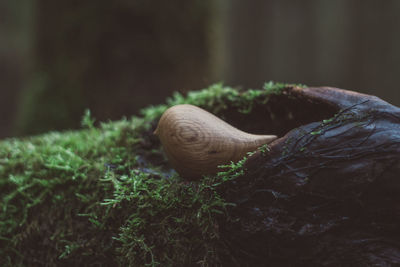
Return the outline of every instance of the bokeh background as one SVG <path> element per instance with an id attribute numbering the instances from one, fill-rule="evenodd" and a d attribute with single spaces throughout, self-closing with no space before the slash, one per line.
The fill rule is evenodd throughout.
<path id="1" fill-rule="evenodd" d="M 308 0 L 304 1 L 288 0 L 175 0 L 171 1 L 155 0 L 35 0 L 0 0 L 0 138 L 30 135 L 48 131 L 78 128 L 85 109 L 89 108 L 95 118 L 101 121 L 113 120 L 137 114 L 139 109 L 150 104 L 162 103 L 173 91 L 185 92 L 202 88 L 219 81 L 232 86 L 259 88 L 269 80 L 305 84 L 311 86 L 328 85 L 376 95 L 396 105 L 400 105 L 400 1 L 396 0 Z"/>

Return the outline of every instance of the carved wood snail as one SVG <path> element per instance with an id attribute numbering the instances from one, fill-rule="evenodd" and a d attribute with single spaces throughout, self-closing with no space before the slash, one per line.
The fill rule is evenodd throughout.
<path id="1" fill-rule="evenodd" d="M 245 156 L 247 152 L 253 151 L 263 144 L 269 143 L 277 138 L 275 135 L 255 135 L 244 132 L 234 127 L 208 112 L 198 107 L 187 104 L 183 104 L 174 106 L 165 111 L 158 124 L 155 134 L 159 137 L 169 161 L 179 174 L 188 179 L 197 179 L 206 174 L 215 174 L 218 170 L 218 166 L 239 160 Z"/>

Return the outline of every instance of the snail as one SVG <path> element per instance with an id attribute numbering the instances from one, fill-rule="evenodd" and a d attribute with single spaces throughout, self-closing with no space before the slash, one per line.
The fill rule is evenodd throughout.
<path id="1" fill-rule="evenodd" d="M 274 135 L 257 135 L 244 132 L 234 127 L 210 113 L 198 107 L 187 104 L 180 104 L 172 107 L 166 110 L 161 117 L 154 133 L 158 136 L 169 161 L 174 168 L 182 177 L 192 180 L 201 178 L 204 175 L 211 175 L 217 173 L 219 169 L 218 166 L 237 161 L 243 158 L 247 152 L 256 150 L 259 146 L 270 143 L 278 137 Z"/>

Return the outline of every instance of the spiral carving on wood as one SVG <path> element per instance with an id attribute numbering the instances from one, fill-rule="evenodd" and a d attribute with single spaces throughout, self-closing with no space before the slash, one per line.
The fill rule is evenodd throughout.
<path id="1" fill-rule="evenodd" d="M 155 133 L 159 138 L 169 161 L 179 174 L 188 179 L 197 179 L 206 174 L 215 174 L 218 170 L 218 166 L 234 161 L 238 161 L 245 156 L 247 152 L 253 151 L 260 146 L 271 142 L 277 138 L 275 135 L 255 135 L 244 132 L 232 126 L 210 113 L 198 107 L 187 104 L 173 106 L 165 111 L 160 120 Z"/>

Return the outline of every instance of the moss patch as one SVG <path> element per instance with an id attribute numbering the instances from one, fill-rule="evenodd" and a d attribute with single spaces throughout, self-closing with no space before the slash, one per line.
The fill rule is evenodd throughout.
<path id="1" fill-rule="evenodd" d="M 279 94 L 288 84 L 267 83 L 262 90 L 238 90 L 218 84 L 203 90 L 189 93 L 185 96 L 177 93 L 164 104 L 143 109 L 141 117 L 97 124 L 87 111 L 82 121 L 83 129 L 78 131 L 54 132 L 43 135 L 21 139 L 8 139 L 0 142 L 0 266 L 37 265 L 56 266 L 85 266 L 89 265 L 106 266 L 126 265 L 137 266 L 186 266 L 191 265 L 208 266 L 235 263 L 235 256 L 230 254 L 228 246 L 219 236 L 219 218 L 229 219 L 225 209 L 230 205 L 217 193 L 220 185 L 240 174 L 243 162 L 233 163 L 228 170 L 213 177 L 206 177 L 200 182 L 186 183 L 170 168 L 161 150 L 160 144 L 152 133 L 160 116 L 169 106 L 185 103 L 194 104 L 222 116 L 228 110 L 233 109 L 242 114 L 249 114 L 254 105 L 266 103 L 271 95 Z"/>

